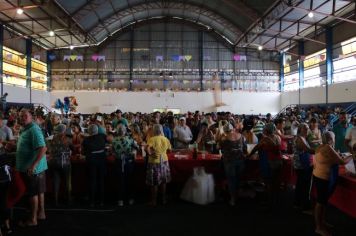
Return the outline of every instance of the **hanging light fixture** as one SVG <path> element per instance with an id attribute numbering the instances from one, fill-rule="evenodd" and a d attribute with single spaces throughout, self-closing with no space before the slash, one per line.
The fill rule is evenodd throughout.
<path id="1" fill-rule="evenodd" d="M 260 52 L 263 48 L 263 46 L 259 45 L 258 48 L 258 49 Z"/>
<path id="2" fill-rule="evenodd" d="M 314 16 L 314 14 L 311 10 L 308 14 L 309 19 L 310 18 L 313 18 Z"/>
<path id="3" fill-rule="evenodd" d="M 17 8 L 16 13 L 19 15 L 23 14 L 24 10 L 21 8 Z"/>
<path id="4" fill-rule="evenodd" d="M 49 36 L 53 37 L 55 34 L 53 30 L 49 31 Z"/>

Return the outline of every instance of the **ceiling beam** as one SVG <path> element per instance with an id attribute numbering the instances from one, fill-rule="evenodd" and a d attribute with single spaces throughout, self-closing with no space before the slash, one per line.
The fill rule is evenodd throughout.
<path id="1" fill-rule="evenodd" d="M 27 17 L 31 19 L 32 22 L 35 22 L 43 28 L 49 31 L 49 29 L 45 26 L 42 24 L 38 22 L 27 13 L 26 12 L 25 10 L 23 14 L 27 16 Z M 15 5 L 11 2 L 9 0 L 5 0 L 6 2 L 15 7 L 17 6 Z M 69 43 L 61 37 L 57 37 L 61 40 L 66 43 Z M 34 33 L 37 35 L 42 38 L 45 38 L 39 34 L 38 35 L 35 31 Z M 22 24 L 19 25 L 23 26 Z"/>
<path id="2" fill-rule="evenodd" d="M 84 8 L 88 5 L 92 3 L 94 0 L 88 0 L 84 3 L 71 13 L 69 13 L 70 17 L 76 17 L 74 16 L 78 13 Z M 61 5 L 57 2 L 56 0 L 57 4 Z"/>
<path id="3" fill-rule="evenodd" d="M 202 8 L 203 4 L 196 4 L 192 2 L 185 0 L 187 1 L 167 1 L 157 0 L 154 0 L 150 1 L 142 1 L 144 2 L 139 1 L 134 4 L 130 4 L 126 7 L 120 9 L 116 9 L 113 13 L 108 15 L 105 17 L 101 18 L 102 22 L 104 22 L 109 19 L 113 17 L 115 15 L 119 15 L 119 13 L 127 11 L 132 11 L 133 8 L 137 7 L 141 7 L 145 8 L 148 4 L 163 4 L 161 5 L 168 4 L 178 4 L 182 4 L 184 5 L 197 7 Z M 237 28 L 242 32 L 244 31 L 244 30 L 243 26 L 239 25 L 237 25 L 231 21 L 231 20 L 217 12 L 215 9 L 208 8 L 207 6 L 204 6 L 203 10 L 207 11 L 212 12 L 216 15 L 217 15 L 229 22 Z M 100 24 L 98 23 L 99 24 L 95 25 L 85 30 L 88 32 L 90 32 Z"/>
<path id="4" fill-rule="evenodd" d="M 162 18 L 158 18 L 160 19 L 155 18 L 143 20 L 138 22 L 136 22 L 132 25 L 126 26 L 121 29 L 118 31 L 113 35 L 102 42 L 98 47 L 97 51 L 99 51 L 104 48 L 112 41 L 108 40 L 113 38 L 118 37 L 123 34 L 132 30 L 132 26 L 135 28 L 139 27 L 143 25 L 154 23 L 161 23 L 162 21 L 176 23 L 188 25 L 203 31 L 214 36 L 214 38 L 215 38 L 225 46 L 231 50 L 233 50 L 233 46 L 220 34 L 217 32 L 213 30 L 208 30 L 199 24 L 195 23 L 195 22 L 184 19 L 179 19 L 171 17 L 166 17 Z"/>
<path id="5" fill-rule="evenodd" d="M 221 1 L 228 5 L 232 8 L 237 12 L 242 15 L 243 15 L 248 18 L 251 22 L 253 22 L 257 19 L 261 17 L 261 15 L 256 11 L 250 7 L 249 7 L 241 1 L 235 1 L 231 2 L 231 0 L 225 0 Z"/>

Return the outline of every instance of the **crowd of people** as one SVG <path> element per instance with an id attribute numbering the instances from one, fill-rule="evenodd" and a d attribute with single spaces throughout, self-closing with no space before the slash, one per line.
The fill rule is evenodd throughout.
<path id="1" fill-rule="evenodd" d="M 229 204 L 233 206 L 239 194 L 240 178 L 244 171 L 245 159 L 258 157 L 261 164 L 261 176 L 266 187 L 267 196 L 266 200 L 270 205 L 278 202 L 282 181 L 283 155 L 290 155 L 297 178 L 295 189 L 295 207 L 308 214 L 312 209 L 310 190 L 312 181 L 317 191 L 316 197 L 315 214 L 316 232 L 322 235 L 330 235 L 330 231 L 325 219 L 326 205 L 335 187 L 338 174 L 338 166 L 349 162 L 356 153 L 356 116 L 350 117 L 340 109 L 324 109 L 316 107 L 305 109 L 295 107 L 287 109 L 273 118 L 270 113 L 265 116 L 255 116 L 235 115 L 230 112 L 204 113 L 197 111 L 175 116 L 172 112 L 136 113 L 122 113 L 121 109 L 109 114 L 92 114 L 88 115 L 74 114 L 65 115 L 53 113 L 45 114 L 42 108 L 30 109 L 8 108 L 0 118 L 0 136 L 2 143 L 0 151 L 0 217 L 3 233 L 10 233 L 9 212 L 6 202 L 8 190 L 11 183 L 11 167 L 19 173 L 25 184 L 31 212 L 30 217 L 19 224 L 25 226 L 37 225 L 39 219 L 45 219 L 46 172 L 48 167 L 53 175 L 54 195 L 54 203 L 58 205 L 60 184 L 63 179 L 68 203 L 72 203 L 71 168 L 71 158 L 85 158 L 88 167 L 89 203 L 91 207 L 104 204 L 106 166 L 107 156 L 115 156 L 115 171 L 117 175 L 118 205 L 133 204 L 135 199 L 132 182 L 134 174 L 135 156 L 139 155 L 145 157 L 146 183 L 150 188 L 151 194 L 150 205 L 157 206 L 158 194 L 161 194 L 162 203 L 167 204 L 166 184 L 170 182 L 171 176 L 167 153 L 171 150 L 195 150 L 217 154 L 221 153 L 229 196 Z"/>

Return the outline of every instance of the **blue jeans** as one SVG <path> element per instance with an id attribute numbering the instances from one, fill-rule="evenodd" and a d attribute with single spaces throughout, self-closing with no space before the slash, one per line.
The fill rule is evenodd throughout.
<path id="1" fill-rule="evenodd" d="M 224 160 L 224 167 L 225 173 L 228 183 L 229 192 L 231 193 L 235 193 L 239 187 L 240 182 L 240 178 L 242 174 L 244 167 L 244 161 L 242 160 L 235 159 L 233 160 Z"/>

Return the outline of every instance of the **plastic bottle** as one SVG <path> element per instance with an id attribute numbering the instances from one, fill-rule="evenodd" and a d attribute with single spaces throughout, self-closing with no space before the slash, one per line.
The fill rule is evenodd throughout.
<path id="1" fill-rule="evenodd" d="M 194 143 L 193 158 L 195 160 L 196 160 L 198 155 L 198 147 L 197 149 L 198 146 L 196 142 Z"/>

